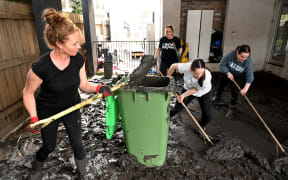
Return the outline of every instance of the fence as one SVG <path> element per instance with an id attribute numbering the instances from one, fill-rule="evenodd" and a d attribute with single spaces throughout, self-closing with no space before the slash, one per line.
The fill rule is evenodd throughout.
<path id="1" fill-rule="evenodd" d="M 85 38 L 84 34 L 85 36 L 84 29 L 83 16 L 82 14 L 78 14 L 72 13 L 63 12 L 63 14 L 67 16 L 80 30 L 82 34 L 81 43 L 81 44 L 85 43 Z"/>
<path id="2" fill-rule="evenodd" d="M 32 6 L 16 2 L 4 1 L 0 1 L 0 75 L 0 139 L 4 137 L 23 122 L 28 116 L 23 104 L 22 97 L 22 91 L 24 87 L 26 79 L 26 75 L 31 65 L 40 55 L 33 13 Z M 84 28 L 82 15 L 70 13 L 66 13 L 70 20 L 77 25 L 84 35 Z M 85 39 L 82 39 L 81 43 L 85 43 Z"/>
<path id="3" fill-rule="evenodd" d="M 120 70 L 127 71 L 131 72 L 132 71 L 139 66 L 141 59 L 144 55 L 154 55 L 159 43 L 158 41 L 94 41 L 95 44 L 96 42 L 96 47 L 98 47 L 98 59 L 102 59 L 104 55 L 105 50 L 107 50 L 112 54 L 113 58 L 113 63 L 116 64 L 118 69 Z"/>
<path id="4" fill-rule="evenodd" d="M 39 57 L 39 50 L 35 27 L 32 7 L 28 5 L 24 4 L 6 1 L 0 1 L 0 74 L 0 138 L 3 137 L 20 124 L 28 116 L 22 102 L 22 92 L 26 79 L 27 70 L 31 67 L 32 62 Z"/>

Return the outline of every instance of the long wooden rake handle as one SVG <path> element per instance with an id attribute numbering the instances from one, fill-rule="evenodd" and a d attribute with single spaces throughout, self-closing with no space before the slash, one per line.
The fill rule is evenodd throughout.
<path id="1" fill-rule="evenodd" d="M 182 105 L 186 110 L 192 119 L 200 130 L 204 135 L 207 140 L 213 145 L 213 144 L 209 137 L 200 125 L 196 119 L 192 114 L 186 105 L 182 102 L 181 103 Z M 176 93 L 175 94 L 175 95 L 178 99 L 179 95 Z"/>
<path id="2" fill-rule="evenodd" d="M 282 146 L 279 142 L 278 140 L 268 126 L 262 118 L 256 109 L 250 101 L 246 95 L 244 95 L 244 96 L 248 103 L 254 111 L 258 117 L 264 125 L 267 130 L 270 134 L 281 150 L 283 152 L 285 152 L 284 148 Z M 237 82 L 234 79 L 232 80 L 235 85 L 239 90 L 240 92 L 241 90 L 241 89 Z"/>
<path id="3" fill-rule="evenodd" d="M 37 122 L 30 125 L 29 127 L 32 129 L 33 129 L 37 126 L 40 126 L 40 128 L 44 128 L 45 127 L 49 124 L 55 120 L 56 120 L 78 109 L 79 109 L 84 106 L 91 103 L 97 99 L 103 98 L 101 97 L 103 96 L 100 92 L 92 97 L 73 106 L 72 106 L 69 108 L 60 112 L 45 119 L 43 119 Z M 124 86 L 129 82 L 123 82 L 116 86 L 111 88 L 112 91 L 115 91 Z"/>

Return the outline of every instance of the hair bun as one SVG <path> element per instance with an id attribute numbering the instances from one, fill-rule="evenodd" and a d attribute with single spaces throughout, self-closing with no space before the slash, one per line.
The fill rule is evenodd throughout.
<path id="1" fill-rule="evenodd" d="M 57 24 L 57 23 L 62 21 L 65 20 L 65 17 L 64 17 L 60 14 L 54 9 L 50 8 L 52 9 L 45 9 L 43 12 L 42 16 L 47 23 L 48 24 L 50 25 Z"/>

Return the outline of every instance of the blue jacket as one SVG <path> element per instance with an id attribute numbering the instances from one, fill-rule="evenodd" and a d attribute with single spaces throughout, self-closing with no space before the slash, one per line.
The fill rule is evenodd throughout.
<path id="1" fill-rule="evenodd" d="M 220 71 L 226 74 L 229 72 L 232 73 L 233 76 L 238 77 L 243 75 L 243 73 L 246 73 L 246 83 L 252 83 L 254 79 L 254 69 L 252 61 L 250 56 L 243 62 L 239 62 L 237 59 L 236 51 L 234 50 L 233 50 L 223 57 L 219 65 Z"/>

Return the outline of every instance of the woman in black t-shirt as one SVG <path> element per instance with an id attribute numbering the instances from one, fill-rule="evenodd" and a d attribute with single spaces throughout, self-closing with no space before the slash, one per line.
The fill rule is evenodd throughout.
<path id="1" fill-rule="evenodd" d="M 182 50 L 180 40 L 178 37 L 174 36 L 174 31 L 173 26 L 169 25 L 165 27 L 165 30 L 166 36 L 162 37 L 160 40 L 160 42 L 158 48 L 155 53 L 154 58 L 157 59 L 161 51 L 161 57 L 160 70 L 162 74 L 166 76 L 167 72 L 167 68 L 168 70 L 172 64 L 177 63 L 182 53 Z"/>
<path id="2" fill-rule="evenodd" d="M 80 46 L 79 42 L 80 38 L 80 31 L 74 24 L 63 15 L 52 9 L 46 9 L 43 13 L 44 20 L 47 22 L 44 33 L 46 43 L 52 51 L 43 54 L 32 66 L 27 75 L 26 83 L 23 92 L 23 98 L 24 104 L 31 117 L 30 124 L 36 122 L 40 119 L 44 119 L 80 102 L 80 96 L 78 92 L 78 88 L 87 93 L 94 93 L 99 92 L 103 93 L 104 97 L 111 95 L 111 90 L 108 86 L 100 85 L 96 86 L 88 83 L 86 75 L 83 57 L 78 53 Z M 32 164 L 32 173 L 29 175 L 29 179 L 41 179 L 43 162 L 54 149 L 56 145 L 58 125 L 62 122 L 66 129 L 73 151 L 75 161 L 77 165 L 77 171 L 80 179 L 87 179 L 86 172 L 86 163 L 87 163 L 85 151 L 81 139 L 81 124 L 80 111 L 77 110 L 59 119 L 54 121 L 41 130 L 43 144 L 36 154 L 36 158 Z M 34 94 L 38 88 L 40 88 L 36 100 Z M 33 134 L 39 131 L 32 130 Z"/>

